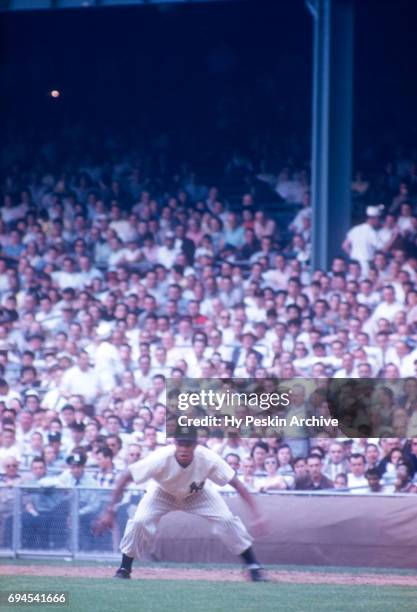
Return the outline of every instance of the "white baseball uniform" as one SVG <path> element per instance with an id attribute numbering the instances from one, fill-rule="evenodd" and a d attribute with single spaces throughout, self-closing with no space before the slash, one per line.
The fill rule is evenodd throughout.
<path id="1" fill-rule="evenodd" d="M 200 445 L 195 448 L 193 460 L 187 467 L 182 467 L 175 458 L 176 445 L 170 445 L 151 453 L 146 458 L 128 466 L 134 481 L 138 484 L 151 480 L 146 493 L 140 502 L 133 518 L 128 521 L 120 546 L 121 552 L 131 557 L 143 558 L 149 550 L 152 537 L 155 535 L 159 520 L 169 512 L 179 510 L 205 517 L 213 524 L 215 532 L 219 535 L 232 553 L 239 554 L 251 546 L 253 541 L 239 517 L 233 515 L 217 490 L 211 485 L 210 481 L 222 486 L 231 481 L 235 474 L 232 468 L 214 452 Z"/>

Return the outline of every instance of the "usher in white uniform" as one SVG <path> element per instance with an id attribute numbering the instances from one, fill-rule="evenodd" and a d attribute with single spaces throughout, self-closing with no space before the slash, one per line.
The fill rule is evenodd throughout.
<path id="1" fill-rule="evenodd" d="M 170 446 L 157 450 L 144 459 L 132 464 L 129 468 L 134 481 L 138 484 L 151 480 L 146 493 L 140 502 L 133 518 L 128 521 L 120 546 L 121 552 L 130 557 L 143 558 L 149 550 L 152 539 L 155 534 L 159 520 L 168 512 L 179 510 L 205 517 L 213 524 L 215 531 L 233 554 L 240 554 L 251 546 L 252 539 L 238 516 L 233 515 L 220 495 L 211 484 L 210 480 L 220 486 L 227 484 L 235 475 L 233 469 L 213 451 L 201 446 L 196 446 L 192 462 L 185 468 L 180 465 L 175 456 L 176 446 Z"/>

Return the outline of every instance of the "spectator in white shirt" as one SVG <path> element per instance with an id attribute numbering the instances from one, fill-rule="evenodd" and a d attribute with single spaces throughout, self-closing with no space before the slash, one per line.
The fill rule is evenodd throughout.
<path id="1" fill-rule="evenodd" d="M 414 376 L 414 362 L 417 358 L 417 352 L 411 350 L 406 341 L 398 340 L 393 347 L 388 348 L 386 356 L 387 361 L 391 362 L 397 366 L 402 376 Z"/>
<path id="2" fill-rule="evenodd" d="M 350 471 L 347 476 L 348 476 L 348 483 L 347 483 L 351 493 L 361 493 L 365 492 L 368 486 L 368 482 L 365 476 L 365 472 L 366 468 L 365 458 L 362 454 L 358 453 L 353 453 L 349 460 L 349 465 Z"/>
<path id="3" fill-rule="evenodd" d="M 5 457 L 13 457 L 20 462 L 23 448 L 16 440 L 15 432 L 12 426 L 5 426 L 3 430 L 0 435 L 0 465 Z"/>
<path id="4" fill-rule="evenodd" d="M 160 247 L 158 251 L 158 262 L 166 268 L 170 269 L 174 264 L 179 252 L 175 244 L 175 237 L 174 232 L 170 231 L 166 232 L 163 246 Z"/>
<path id="5" fill-rule="evenodd" d="M 223 341 L 225 345 L 230 346 L 233 342 L 235 336 L 233 328 L 231 324 L 231 313 L 227 310 L 222 310 L 219 317 L 218 324 L 218 328 L 221 332 Z"/>
<path id="6" fill-rule="evenodd" d="M 77 394 L 82 395 L 87 403 L 95 404 L 94 403 L 101 392 L 101 385 L 99 377 L 93 368 L 90 366 L 88 353 L 82 350 L 79 355 L 77 365 L 72 367 L 64 373 L 61 383 L 61 391 L 64 396 L 68 398 L 72 395 Z"/>
<path id="7" fill-rule="evenodd" d="M 355 365 L 354 356 L 350 353 L 345 353 L 342 358 L 342 368 L 336 371 L 333 378 L 353 378 L 357 376 L 354 365 Z"/>
<path id="8" fill-rule="evenodd" d="M 367 220 L 363 223 L 352 228 L 348 233 L 342 247 L 352 260 L 356 260 L 360 263 L 363 275 L 366 275 L 370 262 L 379 246 L 379 242 L 377 230 L 379 226 L 380 220 L 381 208 L 377 206 L 368 206 L 366 210 Z"/>
<path id="9" fill-rule="evenodd" d="M 364 304 L 370 308 L 374 308 L 380 301 L 380 297 L 377 291 L 374 292 L 372 282 L 368 279 L 363 279 L 360 283 L 360 291 L 357 295 L 357 301 L 362 304 Z"/>
<path id="10" fill-rule="evenodd" d="M 81 278 L 79 274 L 75 272 L 73 260 L 69 257 L 65 257 L 62 264 L 63 268 L 61 271 L 53 272 L 52 275 L 53 280 L 55 281 L 60 289 L 64 289 L 68 288 L 79 289 L 81 284 Z"/>
<path id="11" fill-rule="evenodd" d="M 80 281 L 80 287 L 84 288 L 91 285 L 93 279 L 97 278 L 102 279 L 102 273 L 98 269 L 93 267 L 91 263 L 90 258 L 86 255 L 82 255 L 79 259 L 79 263 L 80 271 L 79 275 Z"/>
<path id="12" fill-rule="evenodd" d="M 223 361 L 230 361 L 232 352 L 230 347 L 225 346 L 222 341 L 222 333 L 219 329 L 214 329 L 209 333 L 208 338 L 208 345 L 204 354 L 206 358 L 210 359 L 214 353 L 218 353 Z"/>
<path id="13" fill-rule="evenodd" d="M 405 236 L 414 232 L 414 227 L 412 215 L 412 209 L 409 203 L 403 203 L 400 208 L 400 215 L 397 220 L 397 226 L 400 233 Z"/>
<path id="14" fill-rule="evenodd" d="M 384 220 L 383 226 L 379 231 L 378 237 L 379 239 L 380 248 L 384 250 L 388 250 L 392 245 L 399 234 L 398 228 L 396 224 L 396 217 L 392 214 L 387 214 Z"/>
<path id="15" fill-rule="evenodd" d="M 372 319 L 375 324 L 379 319 L 384 318 L 391 322 L 394 318 L 396 314 L 404 308 L 403 305 L 396 301 L 395 291 L 393 285 L 387 285 L 383 288 L 382 295 L 382 300 L 376 308 L 372 316 Z"/>

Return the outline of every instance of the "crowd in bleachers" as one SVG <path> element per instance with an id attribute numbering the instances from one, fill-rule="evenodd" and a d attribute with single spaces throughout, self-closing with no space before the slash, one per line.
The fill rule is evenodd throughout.
<path id="1" fill-rule="evenodd" d="M 368 492 L 416 492 L 417 453 L 417 267 L 416 164 L 407 158 L 385 167 L 372 182 L 357 174 L 352 185 L 355 210 L 363 219 L 350 230 L 330 270 L 311 270 L 311 211 L 307 172 L 284 169 L 275 176 L 257 175 L 256 165 L 237 155 L 227 164 L 226 175 L 242 182 L 239 205 L 234 207 L 216 183 L 205 183 L 189 171 L 162 177 L 149 176 L 139 156 L 116 152 L 105 163 L 90 159 L 61 168 L 37 161 L 24 167 L 14 166 L 3 175 L 0 215 L 0 461 L 1 481 L 6 486 L 47 478 L 57 486 L 91 485 L 111 489 L 118 472 L 165 443 L 165 379 L 171 377 L 283 377 L 381 378 L 378 437 L 336 441 L 324 434 L 308 441 L 300 452 L 289 439 L 200 439 L 221 453 L 253 491 L 335 489 Z M 289 227 L 282 227 L 277 216 L 266 212 L 253 187 L 255 181 L 266 181 L 293 212 Z M 390 379 L 410 378 L 405 394 L 398 398 L 389 387 Z"/>

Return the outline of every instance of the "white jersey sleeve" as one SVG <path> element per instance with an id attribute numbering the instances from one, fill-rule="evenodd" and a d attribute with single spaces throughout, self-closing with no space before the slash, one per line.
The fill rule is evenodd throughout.
<path id="1" fill-rule="evenodd" d="M 164 447 L 164 448 L 156 450 L 151 453 L 143 459 L 141 459 L 128 467 L 133 479 L 136 484 L 140 484 L 152 479 L 158 480 L 165 467 L 166 460 L 172 453 L 172 447 Z"/>
<path id="2" fill-rule="evenodd" d="M 226 461 L 221 458 L 218 454 L 211 450 L 201 447 L 207 459 L 211 464 L 209 471 L 208 478 L 212 481 L 218 485 L 223 486 L 227 484 L 232 480 L 235 475 L 234 470 L 230 467 Z"/>

